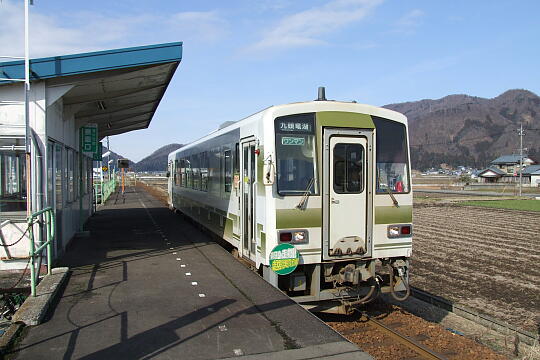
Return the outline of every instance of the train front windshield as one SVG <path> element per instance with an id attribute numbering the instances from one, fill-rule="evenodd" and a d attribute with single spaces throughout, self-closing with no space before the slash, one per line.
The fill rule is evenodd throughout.
<path id="1" fill-rule="evenodd" d="M 315 166 L 315 137 L 314 114 L 298 114 L 277 118 L 275 123 L 276 139 L 276 165 L 278 194 L 283 195 L 301 195 L 305 193 L 313 194 L 317 194 L 317 186 Z"/>
<path id="2" fill-rule="evenodd" d="M 407 138 L 405 125 L 397 122 L 382 118 L 376 117 L 372 117 L 376 128 L 376 165 L 377 169 L 376 188 L 376 193 L 385 193 L 389 191 L 393 193 L 406 193 L 410 191 L 408 164 Z"/>

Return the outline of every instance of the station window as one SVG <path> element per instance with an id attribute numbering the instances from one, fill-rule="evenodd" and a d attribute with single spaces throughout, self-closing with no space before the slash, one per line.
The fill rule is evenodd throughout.
<path id="1" fill-rule="evenodd" d="M 59 144 L 55 144 L 55 164 L 54 162 L 55 170 L 55 193 L 56 209 L 60 211 L 63 207 L 63 203 L 65 194 L 64 189 L 64 184 L 66 177 L 66 170 L 63 165 L 64 163 L 63 159 L 65 158 L 63 145 Z"/>
<path id="2" fill-rule="evenodd" d="M 74 200 L 74 153 L 72 149 L 67 149 L 67 160 L 66 158 L 67 163 L 66 167 L 68 174 L 68 202 L 73 202 Z"/>
<path id="3" fill-rule="evenodd" d="M 0 155 L 0 214 L 4 217 L 7 213 L 18 212 L 22 212 L 26 211 L 26 173 L 25 154 L 16 152 L 2 152 Z"/>
<path id="4" fill-rule="evenodd" d="M 84 174 L 85 172 L 85 183 L 83 187 L 84 189 L 84 193 L 85 195 L 89 193 L 92 182 L 92 159 L 89 157 L 84 157 L 85 161 Z"/>
<path id="5" fill-rule="evenodd" d="M 232 180 L 232 165 L 231 150 L 225 150 L 224 153 L 224 188 L 225 192 L 231 192 Z"/>
<path id="6" fill-rule="evenodd" d="M 82 181 L 82 185 L 81 190 L 82 188 L 82 192 L 80 195 L 81 197 L 87 193 L 87 168 L 87 158 L 83 155 L 81 158 L 81 164 L 82 168 L 81 169 Z"/>
<path id="7" fill-rule="evenodd" d="M 91 193 L 93 190 L 93 162 L 92 158 L 88 158 L 88 169 L 87 167 L 89 183 L 88 186 L 88 191 Z"/>
<path id="8" fill-rule="evenodd" d="M 79 166 L 80 166 L 79 162 L 80 162 L 79 154 L 77 151 L 73 151 L 74 161 L 73 160 L 74 178 L 74 200 L 78 200 L 80 193 L 80 186 L 79 182 L 80 172 Z"/>
<path id="9" fill-rule="evenodd" d="M 53 142 L 49 141 L 47 145 L 47 202 L 48 206 L 54 207 L 53 198 L 54 200 L 54 148 L 55 144 Z"/>

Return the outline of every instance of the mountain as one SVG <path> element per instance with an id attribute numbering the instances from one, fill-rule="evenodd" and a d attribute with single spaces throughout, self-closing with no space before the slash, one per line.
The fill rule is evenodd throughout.
<path id="1" fill-rule="evenodd" d="M 494 159 L 501 155 L 519 153 L 520 141 L 517 130 L 522 122 L 524 129 L 523 146 L 527 148 L 526 153 L 535 160 L 540 161 L 540 97 L 530 91 L 517 89 L 509 90 L 494 98 L 489 99 L 465 95 L 450 95 L 436 100 L 426 99 L 418 101 L 385 105 L 385 107 L 402 113 L 408 117 L 411 148 L 412 168 L 423 170 L 444 163 L 455 166 L 460 165 L 484 168 Z M 178 144 L 170 144 L 164 146 L 132 166 L 135 171 L 166 171 L 168 154 L 184 145 Z"/>
<path id="2" fill-rule="evenodd" d="M 528 149 L 524 152 L 535 158 L 540 158 L 540 97 L 529 91 L 516 89 L 507 91 L 495 98 L 489 99 L 465 95 L 450 95 L 437 100 L 425 99 L 420 101 L 390 104 L 383 107 L 400 112 L 408 117 L 411 147 L 412 166 L 416 169 L 425 169 L 431 167 L 438 167 L 440 163 L 447 163 L 451 165 L 466 165 L 481 168 L 500 155 L 519 153 L 520 139 L 518 135 L 518 128 L 522 122 L 524 129 L 523 146 Z"/>
<path id="3" fill-rule="evenodd" d="M 167 158 L 169 153 L 178 149 L 184 145 L 180 144 L 173 143 L 164 146 L 158 149 L 148 156 L 133 165 L 133 170 L 138 172 L 145 171 L 166 171 L 167 167 Z"/>
<path id="4" fill-rule="evenodd" d="M 103 165 L 106 165 L 108 161 L 113 160 L 113 162 L 111 162 L 111 166 L 113 164 L 117 164 L 117 160 L 120 159 L 124 159 L 125 157 L 112 151 L 111 151 L 109 156 L 103 156 L 103 161 L 102 159 Z M 106 154 L 108 150 L 106 146 L 102 145 L 102 154 Z M 131 167 L 134 164 L 130 159 L 129 163 Z M 113 166 L 116 167 L 116 165 Z"/>

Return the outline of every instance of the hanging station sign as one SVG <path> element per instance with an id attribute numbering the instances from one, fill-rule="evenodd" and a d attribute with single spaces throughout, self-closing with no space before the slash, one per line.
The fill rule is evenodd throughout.
<path id="1" fill-rule="evenodd" d="M 85 125 L 80 128 L 80 151 L 87 156 L 92 157 L 94 161 L 102 161 L 102 149 L 101 144 L 98 140 L 98 125 L 90 123 Z"/>

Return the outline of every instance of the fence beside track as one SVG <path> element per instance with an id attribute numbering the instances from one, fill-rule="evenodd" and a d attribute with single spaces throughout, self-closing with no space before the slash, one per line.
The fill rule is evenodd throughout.
<path id="1" fill-rule="evenodd" d="M 539 343 L 539 334 L 535 334 L 531 332 L 526 331 L 515 326 L 476 311 L 462 305 L 456 304 L 451 301 L 416 288 L 411 287 L 411 295 L 416 298 L 444 310 L 455 314 L 459 316 L 496 331 L 504 335 L 515 335 L 524 343 L 531 346 L 535 345 Z"/>

